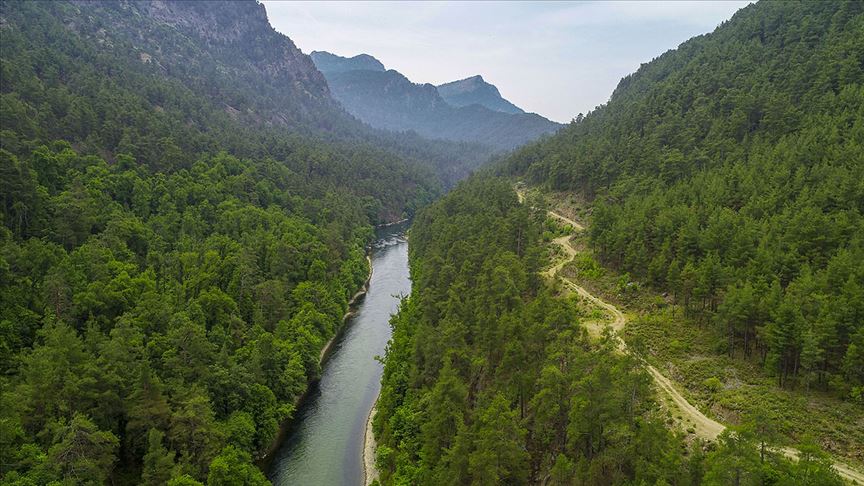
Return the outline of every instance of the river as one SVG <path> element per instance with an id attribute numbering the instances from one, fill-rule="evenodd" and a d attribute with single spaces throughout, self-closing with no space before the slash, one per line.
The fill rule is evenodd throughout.
<path id="1" fill-rule="evenodd" d="M 397 311 L 400 295 L 409 295 L 411 286 L 408 268 L 408 244 L 402 235 L 406 228 L 402 224 L 377 230 L 379 239 L 371 255 L 373 272 L 367 293 L 357 306 L 356 312 L 346 323 L 343 331 L 333 344 L 329 357 L 324 361 L 321 380 L 313 385 L 299 409 L 282 444 L 275 454 L 269 469 L 269 479 L 276 485 L 335 485 L 356 486 L 364 483 L 363 459 L 364 435 L 367 417 L 379 393 L 382 366 L 374 357 L 383 355 L 391 333 L 389 323 L 390 315 Z"/>

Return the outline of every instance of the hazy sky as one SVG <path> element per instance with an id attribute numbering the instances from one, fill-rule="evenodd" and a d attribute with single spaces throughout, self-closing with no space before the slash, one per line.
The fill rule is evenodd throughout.
<path id="1" fill-rule="evenodd" d="M 414 82 L 439 84 L 479 74 L 498 87 L 503 96 L 524 109 L 563 122 L 606 102 L 620 79 L 646 62 L 695 35 L 709 32 L 749 2 L 556 2 L 293 2 L 264 0 L 271 24 L 294 41 L 302 51 L 324 50 L 345 56 L 368 53 L 382 61 L 387 68 L 401 72 Z"/>

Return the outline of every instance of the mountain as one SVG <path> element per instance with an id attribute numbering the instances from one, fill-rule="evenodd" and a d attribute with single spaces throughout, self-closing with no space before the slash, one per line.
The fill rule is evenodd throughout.
<path id="1" fill-rule="evenodd" d="M 415 84 L 395 70 L 347 69 L 346 66 L 357 65 L 349 59 L 322 52 L 317 52 L 311 57 L 325 77 L 333 95 L 348 111 L 363 121 L 374 127 L 398 132 L 413 131 L 422 136 L 437 139 L 485 144 L 499 150 L 508 150 L 547 134 L 553 133 L 561 126 L 536 114 L 514 113 L 502 113 L 477 104 L 460 107 L 453 106 L 442 97 L 435 86 L 430 84 Z M 374 63 L 365 62 L 360 66 L 367 66 Z"/>
<path id="2" fill-rule="evenodd" d="M 864 98 L 864 6 L 861 2 L 793 3 L 760 2 L 744 8 L 710 34 L 698 36 L 659 57 L 620 81 L 609 102 L 550 138 L 523 148 L 506 161 L 503 173 L 523 175 L 527 180 L 556 190 L 573 191 L 593 199 L 589 240 L 602 262 L 670 295 L 703 330 L 688 330 L 724 354 L 717 362 L 743 361 L 763 371 L 783 389 L 816 390 L 860 406 L 864 392 L 864 360 L 861 352 L 864 336 Z M 831 435 L 818 425 L 813 428 L 834 452 L 861 460 L 861 422 L 849 435 Z M 723 401 L 747 404 L 753 401 L 738 394 Z M 840 409 L 839 404 L 815 408 Z"/>
<path id="3" fill-rule="evenodd" d="M 386 70 L 383 64 L 375 58 L 366 54 L 362 54 L 349 58 L 339 56 L 323 51 L 314 51 L 309 54 L 319 70 L 323 72 L 336 73 L 358 70 L 382 71 Z"/>
<path id="4" fill-rule="evenodd" d="M 0 4 L 0 421 L 2 428 L 0 483 L 22 484 L 268 484 L 254 463 L 273 449 L 281 424 L 292 417 L 299 399 L 320 373 L 319 352 L 341 327 L 349 301 L 370 275 L 366 255 L 375 224 L 409 217 L 443 191 L 443 181 L 464 177 L 473 156 L 488 149 L 372 130 L 351 116 L 332 98 L 324 77 L 287 37 L 270 28 L 264 7 L 256 2 L 119 1 L 115 2 L 65 1 L 49 2 L 5 1 Z"/>
<path id="5" fill-rule="evenodd" d="M 491 110 L 505 113 L 516 114 L 524 113 L 523 110 L 502 97 L 496 86 L 486 82 L 479 74 L 468 78 L 443 84 L 437 86 L 439 94 L 451 105 L 461 107 L 476 104 L 483 106 Z"/>
<path id="6" fill-rule="evenodd" d="M 106 45 L 173 79 L 181 80 L 185 85 L 208 90 L 206 94 L 225 104 L 228 111 L 241 117 L 261 118 L 264 122 L 297 126 L 308 123 L 319 129 L 328 117 L 338 116 L 325 81 L 308 56 L 299 51 L 290 39 L 274 30 L 269 24 L 264 7 L 253 0 L 234 2 L 156 1 L 89 2 L 73 2 L 62 7 L 65 27 L 84 41 Z M 98 24 L 98 19 L 112 23 L 110 29 Z"/>

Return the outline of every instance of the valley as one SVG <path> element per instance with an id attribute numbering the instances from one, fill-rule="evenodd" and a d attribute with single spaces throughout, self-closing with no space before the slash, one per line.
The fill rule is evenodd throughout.
<path id="1" fill-rule="evenodd" d="M 672 10 L 650 3 L 353 4 L 159 0 L 1 1 L 0 15 L 0 486 L 65 485 L 227 486 L 302 485 L 782 486 L 864 484 L 864 2 L 677 3 Z M 601 84 L 611 72 L 618 85 Z"/>

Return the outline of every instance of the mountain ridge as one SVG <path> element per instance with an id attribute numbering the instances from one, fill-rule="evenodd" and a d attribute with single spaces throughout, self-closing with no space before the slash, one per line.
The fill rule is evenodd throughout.
<path id="1" fill-rule="evenodd" d="M 562 125 L 535 114 L 496 111 L 477 103 L 455 106 L 442 97 L 437 86 L 427 83 L 414 83 L 401 73 L 393 69 L 364 69 L 349 69 L 358 65 L 353 58 L 347 58 L 324 51 L 316 51 L 311 58 L 327 80 L 331 93 L 347 111 L 373 127 L 397 132 L 412 131 L 427 138 L 486 144 L 498 150 L 510 150 L 540 137 L 557 131 Z M 483 83 L 497 93 L 497 87 Z"/>
<path id="2" fill-rule="evenodd" d="M 524 110 L 503 97 L 496 86 L 485 81 L 480 74 L 463 79 L 441 84 L 437 86 L 439 92 L 444 99 L 453 106 L 461 107 L 473 104 L 478 104 L 494 111 L 513 114 L 525 113 Z"/>
<path id="3" fill-rule="evenodd" d="M 359 54 L 349 58 L 341 56 L 325 51 L 319 51 L 315 50 L 309 54 L 315 65 L 321 72 L 329 72 L 333 73 L 357 70 L 386 71 L 384 65 L 376 58 L 367 54 Z"/>

